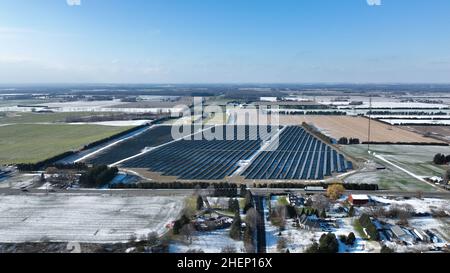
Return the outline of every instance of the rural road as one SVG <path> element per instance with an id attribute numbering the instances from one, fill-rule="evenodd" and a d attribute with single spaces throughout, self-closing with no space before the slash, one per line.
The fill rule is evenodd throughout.
<path id="1" fill-rule="evenodd" d="M 116 189 L 112 190 L 98 189 L 72 189 L 70 190 L 55 190 L 55 192 L 49 192 L 49 194 L 56 194 L 60 193 L 67 194 L 99 194 L 116 195 L 139 196 L 188 195 L 194 193 L 195 189 Z M 393 196 L 415 197 L 419 194 L 416 192 L 388 191 L 347 191 L 346 194 L 366 194 L 370 195 Z M 265 189 L 257 188 L 250 188 L 253 194 L 263 196 L 273 193 L 285 193 L 287 190 L 295 193 L 303 194 L 307 193 L 302 189 L 281 189 L 269 188 Z M 48 192 L 43 189 L 28 189 L 28 192 L 24 192 L 18 189 L 4 188 L 0 188 L 0 194 L 16 195 L 19 194 L 44 194 Z M 450 199 L 450 192 L 424 192 L 421 197 L 434 198 Z M 207 194 L 210 190 L 200 190 L 201 193 Z"/>
<path id="2" fill-rule="evenodd" d="M 266 236 L 265 225 L 264 204 L 264 200 L 265 198 L 261 196 L 255 196 L 255 201 L 256 209 L 258 213 L 259 216 L 257 220 L 257 224 L 256 226 L 257 228 L 256 233 L 257 245 L 256 250 L 257 248 L 257 253 L 266 253 Z"/>
<path id="3" fill-rule="evenodd" d="M 363 194 L 372 195 L 389 196 L 418 197 L 418 192 L 389 191 L 379 190 L 377 191 L 346 191 L 347 194 Z M 271 189 L 273 188 L 266 189 L 256 188 L 250 190 L 255 194 L 262 195 L 266 195 L 272 193 L 282 193 L 288 191 L 295 193 L 299 193 L 306 194 L 305 190 L 301 189 Z M 433 198 L 437 198 L 450 199 L 450 192 L 426 192 L 422 193 L 422 197 Z"/>

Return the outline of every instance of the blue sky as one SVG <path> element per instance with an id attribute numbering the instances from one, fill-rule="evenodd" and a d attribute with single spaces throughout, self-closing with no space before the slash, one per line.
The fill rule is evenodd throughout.
<path id="1" fill-rule="evenodd" d="M 390 82 L 423 82 L 450 83 L 450 1 L 446 0 L 219 0 L 81 0 L 79 5 L 67 5 L 78 0 L 0 0 L 0 83 L 218 83 L 279 82 L 302 83 L 335 82 L 369 83 Z"/>

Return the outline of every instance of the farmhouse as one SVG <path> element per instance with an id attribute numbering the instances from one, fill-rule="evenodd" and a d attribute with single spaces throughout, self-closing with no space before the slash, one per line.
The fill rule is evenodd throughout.
<path id="1" fill-rule="evenodd" d="M 348 201 L 353 205 L 355 205 L 359 206 L 367 204 L 369 202 L 369 198 L 368 195 L 360 194 L 352 194 L 348 197 Z"/>

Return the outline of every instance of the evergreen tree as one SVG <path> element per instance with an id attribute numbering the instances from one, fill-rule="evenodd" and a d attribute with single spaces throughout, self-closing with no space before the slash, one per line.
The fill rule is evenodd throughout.
<path id="1" fill-rule="evenodd" d="M 353 245 L 355 242 L 356 238 L 354 233 L 352 231 L 348 236 L 346 242 L 347 245 Z"/>
<path id="2" fill-rule="evenodd" d="M 197 197 L 196 204 L 197 202 L 196 207 L 197 210 L 202 210 L 204 206 L 204 202 L 202 197 L 203 196 L 199 195 Z"/>
<path id="3" fill-rule="evenodd" d="M 351 206 L 348 213 L 349 216 L 352 217 L 355 215 L 355 210 L 353 206 Z"/>
<path id="4" fill-rule="evenodd" d="M 327 217 L 325 209 L 323 209 L 320 215 L 320 218 L 325 219 Z"/>
<path id="5" fill-rule="evenodd" d="M 381 249 L 380 252 L 381 253 L 394 253 L 394 250 L 384 245 Z"/>
<path id="6" fill-rule="evenodd" d="M 245 215 L 249 209 L 252 208 L 253 208 L 253 200 L 252 195 L 250 191 L 247 191 L 246 195 L 245 196 L 245 201 L 244 210 L 243 208 Z"/>
<path id="7" fill-rule="evenodd" d="M 235 240 L 240 240 L 241 236 L 241 223 L 242 223 L 239 211 L 236 211 L 235 214 L 233 222 L 231 226 L 230 233 L 230 237 Z"/>

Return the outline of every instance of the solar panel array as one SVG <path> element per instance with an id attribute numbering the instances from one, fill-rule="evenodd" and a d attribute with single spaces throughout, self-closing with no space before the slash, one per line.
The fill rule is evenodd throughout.
<path id="1" fill-rule="evenodd" d="M 117 144 L 97 154 L 92 157 L 85 160 L 85 163 L 96 165 L 107 165 L 115 163 L 123 159 L 130 157 L 139 153 L 146 147 L 151 147 L 158 146 L 162 144 L 173 140 L 171 136 L 171 126 L 157 126 L 149 129 L 131 138 Z"/>
<path id="2" fill-rule="evenodd" d="M 353 168 L 352 163 L 345 160 L 344 156 L 328 145 L 306 131 L 302 127 L 294 126 L 287 127 L 280 133 L 278 147 L 272 147 L 273 149 L 269 151 L 263 151 L 254 159 L 249 167 L 244 171 L 242 175 L 249 179 L 309 180 L 320 180 L 327 176 L 331 176 L 334 173 L 343 173 Z"/>
<path id="3" fill-rule="evenodd" d="M 208 137 L 202 137 L 197 141 L 195 137 L 174 142 L 127 161 L 121 165 L 126 168 L 144 168 L 154 172 L 158 172 L 168 176 L 175 176 L 180 179 L 193 180 L 220 180 L 234 173 L 239 167 L 239 161 L 248 159 L 259 150 L 264 139 L 276 132 L 275 128 L 267 127 L 263 130 L 257 126 L 216 126 L 205 131 L 211 136 L 213 134 L 217 135 L 219 139 L 212 140 Z"/>

